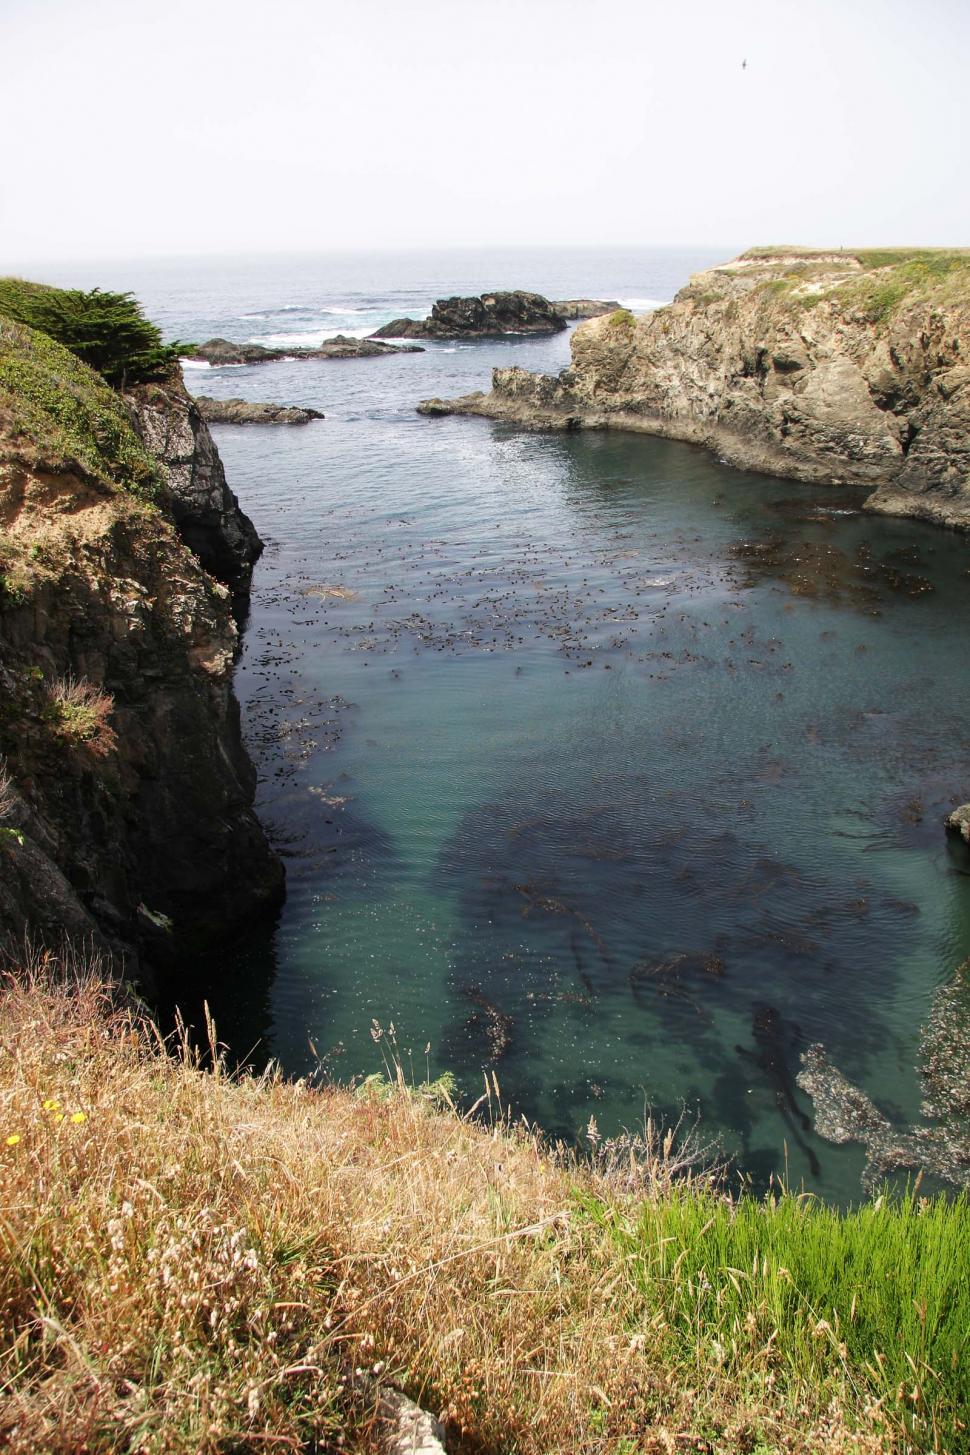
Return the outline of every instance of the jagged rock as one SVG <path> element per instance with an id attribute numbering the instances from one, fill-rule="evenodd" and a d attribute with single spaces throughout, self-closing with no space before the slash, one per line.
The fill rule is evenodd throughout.
<path id="1" fill-rule="evenodd" d="M 566 328 L 565 319 L 547 299 L 538 294 L 521 291 L 487 293 L 476 297 L 455 297 L 439 300 L 434 304 L 430 317 L 420 320 L 405 318 L 397 319 L 375 331 L 370 338 L 413 338 L 442 339 L 495 337 L 507 334 L 553 334 Z"/>
<path id="2" fill-rule="evenodd" d="M 6 588 L 0 594 L 0 753 L 17 793 L 3 823 L 17 832 L 0 838 L 0 947 L 22 950 L 25 937 L 59 946 L 65 935 L 108 952 L 151 987 L 167 968 L 243 929 L 283 897 L 283 872 L 252 810 L 256 774 L 242 744 L 231 673 L 239 639 L 228 589 L 208 574 L 176 529 L 176 490 L 198 486 L 210 544 L 216 557 L 219 525 L 231 533 L 220 550 L 234 562 L 243 518 L 225 485 L 222 467 L 201 416 L 173 383 L 158 385 L 127 403 L 65 348 L 0 318 L 0 358 L 17 365 L 6 378 L 25 377 L 33 400 L 57 400 L 57 410 L 22 409 L 15 385 L 0 383 L 0 504 Z M 153 460 L 133 427 L 131 409 L 138 409 L 144 437 L 170 442 L 166 468 Z M 68 716 L 58 710 L 58 691 L 79 704 Z M 196 519 L 192 493 L 182 519 Z"/>
<path id="3" fill-rule="evenodd" d="M 589 299 L 573 299 L 571 300 L 553 300 L 551 305 L 555 312 L 568 321 L 584 320 L 615 312 L 622 307 L 618 301 L 608 301 Z"/>
<path id="4" fill-rule="evenodd" d="M 337 335 L 314 348 L 275 349 L 255 344 L 242 344 L 216 338 L 194 347 L 192 358 L 215 366 L 260 364 L 282 360 L 337 359 L 383 356 L 423 351 L 417 345 L 392 345 L 379 342 L 376 338 L 362 339 Z"/>
<path id="5" fill-rule="evenodd" d="M 166 381 L 137 385 L 126 397 L 134 412 L 136 427 L 142 439 L 164 466 L 171 495 L 171 506 L 179 533 L 207 571 L 230 588 L 237 597 L 246 597 L 254 565 L 264 546 L 227 482 L 224 468 L 202 412 L 186 388 L 177 370 Z"/>
<path id="6" fill-rule="evenodd" d="M 271 403 L 247 401 L 239 398 L 218 399 L 207 396 L 197 396 L 194 402 L 207 423 L 234 424 L 304 424 L 316 419 L 324 418 L 323 413 L 307 407 L 287 406 Z"/>
<path id="7" fill-rule="evenodd" d="M 960 834 L 966 842 L 970 844 L 970 804 L 964 804 L 951 812 L 945 819 L 945 827 L 952 832 Z"/>
<path id="8" fill-rule="evenodd" d="M 475 414 L 538 428 L 622 428 L 704 444 L 727 463 L 810 482 L 868 486 L 874 491 L 865 504 L 873 510 L 970 529 L 970 318 L 970 252 L 826 253 L 781 249 L 757 250 L 693 278 L 670 305 L 638 318 L 624 310 L 583 323 L 572 333 L 572 365 L 556 377 L 534 375 L 520 369 L 494 370 L 491 391 L 452 401 L 430 401 L 424 412 Z"/>

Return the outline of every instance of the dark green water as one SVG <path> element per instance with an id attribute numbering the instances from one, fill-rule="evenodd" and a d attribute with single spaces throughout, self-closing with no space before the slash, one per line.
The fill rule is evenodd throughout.
<path id="1" fill-rule="evenodd" d="M 289 897 L 276 930 L 233 949 L 206 984 L 222 1031 L 240 1053 L 260 1042 L 296 1074 L 313 1068 L 316 1053 L 342 1078 L 381 1068 L 370 1026 L 392 1022 L 420 1077 L 450 1068 L 472 1098 L 488 1065 L 508 1103 L 556 1134 L 579 1135 L 592 1115 L 603 1133 L 638 1124 L 648 1103 L 663 1117 L 697 1116 L 759 1185 L 774 1171 L 834 1199 L 858 1197 L 862 1151 L 828 1144 L 801 1124 L 812 1104 L 790 1085 L 802 1049 L 814 1040 L 894 1118 L 918 1115 L 917 1039 L 935 990 L 970 951 L 970 877 L 941 825 L 949 805 L 970 796 L 968 540 L 930 527 L 862 515 L 859 495 L 734 472 L 692 447 L 624 435 L 529 435 L 475 420 L 424 420 L 412 412 L 416 399 L 483 385 L 494 362 L 557 369 L 567 353 L 562 339 L 432 348 L 409 359 L 286 365 L 189 375 L 211 393 L 315 404 L 328 418 L 303 430 L 217 430 L 230 478 L 269 545 L 256 577 L 252 615 L 237 678 L 248 738 L 260 768 L 259 808 L 287 857 Z M 772 1047 L 753 1036 L 754 1019 L 769 1006 L 778 1013 Z M 339 585 L 352 599 L 306 594 Z"/>

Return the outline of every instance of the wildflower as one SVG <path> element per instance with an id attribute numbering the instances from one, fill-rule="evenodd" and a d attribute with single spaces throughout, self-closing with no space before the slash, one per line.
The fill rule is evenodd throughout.
<path id="1" fill-rule="evenodd" d="M 82 1111 L 78 1111 L 70 1115 L 70 1121 L 74 1124 L 80 1124 L 87 1120 L 87 1115 Z"/>
<path id="2" fill-rule="evenodd" d="M 47 1112 L 56 1112 L 60 1111 L 60 1103 L 55 1099 L 49 1098 L 44 1100 L 43 1105 L 43 1110 Z"/>
<path id="3" fill-rule="evenodd" d="M 10 1147 L 15 1146 L 21 1142 L 21 1134 L 14 1133 L 7 1136 L 5 1140 L 5 1144 Z"/>

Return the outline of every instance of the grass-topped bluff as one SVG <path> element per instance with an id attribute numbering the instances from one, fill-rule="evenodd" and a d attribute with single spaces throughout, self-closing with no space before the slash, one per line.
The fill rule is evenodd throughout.
<path id="1" fill-rule="evenodd" d="M 378 1448 L 377 1388 L 394 1385 L 443 1417 L 451 1450 L 526 1455 L 669 1455 L 673 1452 L 848 1452 L 966 1451 L 970 1385 L 969 1207 L 967 1201 L 884 1196 L 844 1215 L 798 1195 L 734 1199 L 657 1134 L 603 1143 L 593 1133 L 589 1156 L 564 1153 L 501 1114 L 498 1084 L 486 1083 L 491 1125 L 456 1112 L 447 1085 L 409 1085 L 392 1053 L 382 1074 L 354 1088 L 237 1074 L 168 1043 L 105 982 L 84 975 L 61 982 L 39 966 L 6 980 L 0 994 L 0 1317 L 4 1380 L 0 1443 L 17 1452 L 369 1451 Z"/>
<path id="2" fill-rule="evenodd" d="M 107 950 L 147 983 L 190 945 L 219 939 L 280 895 L 282 873 L 251 810 L 254 775 L 240 740 L 230 674 L 238 639 L 225 579 L 257 555 L 259 540 L 228 487 L 209 430 L 165 356 L 145 360 L 145 343 L 157 333 L 125 295 L 96 294 L 89 309 L 68 292 L 8 280 L 0 285 L 0 798 L 0 946 L 58 942 L 66 936 Z M 82 358 L 85 338 L 98 341 L 106 374 L 123 358 L 124 393 Z M 4 308 L 47 324 L 53 332 L 11 318 Z M 132 383 L 139 356 L 151 377 Z M 71 347 L 53 335 L 71 333 Z"/>
<path id="3" fill-rule="evenodd" d="M 571 337 L 572 363 L 557 379 L 508 368 L 494 371 L 492 392 L 450 401 L 431 400 L 419 407 L 427 414 L 471 413 L 541 428 L 621 428 L 703 444 L 732 465 L 823 485 L 868 487 L 867 508 L 970 529 L 970 250 L 757 248 L 693 277 L 670 304 L 617 327 L 616 314 L 581 324 Z"/>

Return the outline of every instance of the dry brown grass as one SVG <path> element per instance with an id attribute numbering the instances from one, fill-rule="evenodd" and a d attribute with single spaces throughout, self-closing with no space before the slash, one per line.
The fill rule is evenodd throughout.
<path id="1" fill-rule="evenodd" d="M 699 1353 L 686 1369 L 671 1362 L 663 1319 L 637 1320 L 633 1273 L 604 1229 L 581 1214 L 577 1188 L 616 1206 L 630 1206 L 615 1179 L 639 1158 L 638 1197 L 668 1196 L 663 1147 L 630 1144 L 598 1173 L 556 1163 L 533 1135 L 470 1123 L 401 1084 L 358 1091 L 204 1072 L 189 1058 L 163 1054 L 155 1029 L 100 980 L 82 977 L 59 989 L 42 966 L 5 983 L 0 1006 L 0 1447 L 23 1452 L 371 1449 L 373 1396 L 357 1372 L 376 1371 L 443 1416 L 455 1449 L 549 1455 L 553 1452 L 874 1451 L 890 1447 L 877 1415 L 836 1371 L 825 1389 L 790 1388 L 768 1361 L 742 1382 Z"/>
<path id="2" fill-rule="evenodd" d="M 86 678 L 67 677 L 54 679 L 48 686 L 45 716 L 55 734 L 67 742 L 82 745 L 97 758 L 108 757 L 117 747 L 117 738 L 109 720 L 114 708 L 114 699 Z"/>

